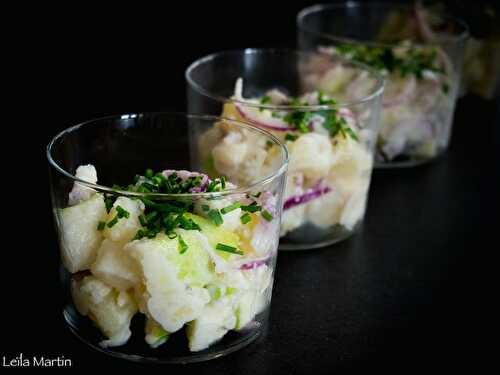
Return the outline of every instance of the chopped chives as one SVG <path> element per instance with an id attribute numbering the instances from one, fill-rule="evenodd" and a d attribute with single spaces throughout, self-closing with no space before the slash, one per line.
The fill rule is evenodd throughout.
<path id="1" fill-rule="evenodd" d="M 218 226 L 222 225 L 224 221 L 223 220 L 222 216 L 219 211 L 220 210 L 213 209 L 208 212 L 209 219 L 210 218 L 215 225 Z"/>
<path id="2" fill-rule="evenodd" d="M 149 213 L 145 216 L 145 218 L 147 222 L 151 222 L 155 219 L 158 214 L 158 212 L 157 211 L 153 211 Z"/>
<path id="3" fill-rule="evenodd" d="M 130 214 L 129 212 L 124 209 L 119 205 L 117 205 L 116 208 L 118 218 L 129 218 Z"/>
<path id="4" fill-rule="evenodd" d="M 180 254 L 184 254 L 188 249 L 188 245 L 187 244 L 183 239 L 181 235 L 177 235 L 179 248 L 179 252 Z"/>
<path id="5" fill-rule="evenodd" d="M 134 198 L 143 202 L 145 207 L 144 212 L 137 216 L 140 226 L 133 239 L 153 238 L 159 233 L 163 233 L 173 239 L 178 235 L 174 232 L 178 228 L 201 231 L 201 227 L 192 219 L 184 214 L 194 212 L 194 202 L 174 199 L 160 200 L 147 194 L 165 193 L 170 194 L 180 194 L 189 193 L 193 187 L 201 187 L 205 177 L 201 174 L 197 174 L 184 178 L 179 177 L 176 172 L 166 175 L 160 172 L 156 173 L 151 169 L 147 169 L 143 175 L 136 175 L 133 179 L 134 184 L 126 186 L 129 191 L 143 193 L 142 197 Z M 117 196 L 112 193 L 105 195 L 105 204 L 108 213 L 114 211 L 112 219 L 96 223 L 98 230 L 114 227 L 122 218 L 130 218 L 132 213 L 115 203 Z M 211 208 L 209 204 L 202 204 L 201 208 L 209 219 L 218 227 L 225 222 L 221 214 L 230 212 L 238 208 L 242 203 L 236 202 L 220 210 Z M 226 188 L 228 183 L 225 176 L 209 180 L 206 191 L 219 192 Z M 113 184 L 114 189 L 124 190 L 126 188 Z M 206 199 L 218 199 L 221 197 L 214 197 Z M 250 211 L 256 208 L 251 206 Z"/>
<path id="6" fill-rule="evenodd" d="M 213 192 L 216 184 L 215 181 L 211 181 L 208 185 L 207 190 L 207 192 Z"/>
<path id="7" fill-rule="evenodd" d="M 140 239 L 144 237 L 145 235 L 145 231 L 143 229 L 139 229 L 133 239 L 134 240 Z"/>
<path id="8" fill-rule="evenodd" d="M 158 176 L 154 176 L 152 179 L 153 183 L 155 183 L 157 185 L 161 185 L 161 184 L 163 180 Z"/>
<path id="9" fill-rule="evenodd" d="M 264 209 L 261 213 L 261 215 L 265 220 L 269 222 L 273 220 L 273 216 L 269 211 L 265 210 Z"/>
<path id="10" fill-rule="evenodd" d="M 105 204 L 107 212 L 109 213 L 112 208 L 113 204 L 113 199 L 111 198 L 106 198 L 105 200 Z"/>
<path id="11" fill-rule="evenodd" d="M 263 104 L 271 103 L 271 97 L 267 95 L 263 96 L 260 100 L 260 103 Z M 261 109 L 262 111 L 262 108 Z"/>
<path id="12" fill-rule="evenodd" d="M 148 221 L 147 220 L 144 214 L 140 214 L 138 218 L 141 225 L 143 226 L 147 226 Z"/>
<path id="13" fill-rule="evenodd" d="M 117 224 L 119 218 L 118 215 L 118 213 L 112 220 L 107 223 L 107 227 L 110 228 L 114 226 L 116 224 Z"/>
<path id="14" fill-rule="evenodd" d="M 153 191 L 158 189 L 158 187 L 153 184 L 147 182 L 143 182 L 141 185 L 141 187 L 143 187 L 147 189 L 149 191 Z"/>
<path id="15" fill-rule="evenodd" d="M 252 219 L 250 214 L 248 213 L 246 213 L 240 217 L 240 222 L 241 220 L 242 224 L 246 224 L 250 222 Z"/>
<path id="16" fill-rule="evenodd" d="M 250 204 L 251 205 L 241 206 L 241 210 L 247 212 L 249 212 L 253 213 L 261 210 L 261 206 L 257 205 L 257 201 L 256 203 L 255 201 Z"/>
<path id="17" fill-rule="evenodd" d="M 232 204 L 221 209 L 220 211 L 222 214 L 226 214 L 237 209 L 241 207 L 241 203 L 240 202 L 236 202 Z"/>
<path id="18" fill-rule="evenodd" d="M 227 252 L 229 253 L 243 255 L 244 253 L 240 250 L 239 250 L 235 247 L 227 245 L 221 243 L 217 243 L 216 248 L 216 250 Z"/>
<path id="19" fill-rule="evenodd" d="M 144 184 L 140 184 L 142 185 L 138 187 L 137 191 L 140 193 L 149 193 L 151 192 Z"/>
<path id="20" fill-rule="evenodd" d="M 285 136 L 285 140 L 288 141 L 292 141 L 292 142 L 296 140 L 298 137 L 299 136 L 289 133 L 288 132 Z"/>

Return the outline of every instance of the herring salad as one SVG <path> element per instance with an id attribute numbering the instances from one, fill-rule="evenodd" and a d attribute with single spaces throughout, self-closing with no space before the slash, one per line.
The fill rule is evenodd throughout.
<path id="1" fill-rule="evenodd" d="M 56 216 L 60 222 L 62 259 L 65 267 L 72 275 L 71 289 L 74 303 L 78 312 L 92 320 L 106 338 L 100 343 L 104 348 L 126 344 L 132 334 L 130 327 L 131 319 L 138 313 L 145 315 L 144 340 L 154 349 L 164 344 L 167 351 L 169 337 L 184 330 L 189 342 L 189 349 L 194 352 L 204 350 L 222 338 L 230 331 L 243 331 L 257 325 L 256 316 L 267 308 L 271 297 L 273 260 L 277 247 L 277 216 L 275 195 L 265 191 L 248 194 L 229 194 L 236 186 L 222 178 L 211 179 L 205 174 L 180 170 L 166 170 L 156 173 L 149 169 L 142 175 L 138 175 L 128 187 L 114 186 L 112 194 L 99 192 L 80 182 L 75 183 L 69 195 L 68 207 L 60 210 Z M 76 178 L 94 184 L 98 181 L 96 169 L 91 164 L 77 168 Z M 165 200 L 154 194 L 170 194 Z"/>

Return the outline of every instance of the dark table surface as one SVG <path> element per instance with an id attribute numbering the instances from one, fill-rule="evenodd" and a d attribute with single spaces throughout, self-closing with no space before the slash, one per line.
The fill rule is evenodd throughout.
<path id="1" fill-rule="evenodd" d="M 112 113 L 184 108 L 183 96 L 171 94 L 184 92 L 183 68 L 193 59 L 214 50 L 254 45 L 253 40 L 266 40 L 266 45 L 278 45 L 279 40 L 293 40 L 294 27 L 293 16 L 298 9 L 290 9 L 277 33 L 269 33 L 265 28 L 257 37 L 254 30 L 242 29 L 238 40 L 210 39 L 224 34 L 227 23 L 210 29 L 211 20 L 198 15 L 199 27 L 208 33 L 199 43 L 196 51 L 186 48 L 183 54 L 175 55 L 172 51 L 156 56 L 154 46 L 161 46 L 162 38 L 135 38 L 137 29 L 130 29 L 124 38 L 101 38 L 102 25 L 78 23 L 71 28 L 72 19 L 62 21 L 73 42 L 69 45 L 61 39 L 48 46 L 40 43 L 53 58 L 47 62 L 55 65 L 45 72 L 47 79 L 59 78 L 51 83 L 54 93 L 39 113 L 32 112 L 27 120 L 36 122 L 27 138 L 22 121 L 14 124 L 25 143 L 23 150 L 33 150 L 33 157 L 24 157 L 20 163 L 5 163 L 23 173 L 15 186 L 27 189 L 4 201 L 10 220 L 5 226 L 4 237 L 17 240 L 4 244 L 2 251 L 7 255 L 1 275 L 3 288 L 0 357 L 12 358 L 19 355 L 71 358 L 75 369 L 96 369 L 104 366 L 116 369 L 147 369 L 178 374 L 193 371 L 198 374 L 310 374 L 356 372 L 381 370 L 401 373 L 417 369 L 461 369 L 472 362 L 475 370 L 482 362 L 474 362 L 472 354 L 481 344 L 476 334 L 490 331 L 485 320 L 492 297 L 482 280 L 498 246 L 489 244 L 485 235 L 498 232 L 498 160 L 500 115 L 498 104 L 467 98 L 459 102 L 451 146 L 448 152 L 433 163 L 410 169 L 376 170 L 373 175 L 367 214 L 362 232 L 341 244 L 319 250 L 279 253 L 269 332 L 265 340 L 225 357 L 205 363 L 182 366 L 144 366 L 108 357 L 89 348 L 72 336 L 63 322 L 58 275 L 57 245 L 51 220 L 46 161 L 43 155 L 44 147 L 52 135 L 73 123 L 107 113 Z M 139 44 L 144 47 L 127 61 L 119 58 L 121 49 Z M 144 30 L 151 30 L 151 35 L 159 35 L 165 27 L 173 35 L 174 30 L 166 24 L 151 22 Z M 265 25 L 275 21 L 275 16 L 265 13 L 261 21 Z M 202 36 L 185 34 L 192 46 Z M 161 72 L 173 79 L 156 81 Z M 176 48 L 185 42 L 173 38 L 171 42 Z M 18 147 L 5 160 L 20 155 Z M 164 106 L 167 97 L 178 101 Z M 234 18 L 229 26 L 237 27 Z"/>

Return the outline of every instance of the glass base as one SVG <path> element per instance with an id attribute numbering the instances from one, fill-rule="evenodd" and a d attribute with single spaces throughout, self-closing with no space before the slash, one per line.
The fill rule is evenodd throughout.
<path id="1" fill-rule="evenodd" d="M 426 158 L 406 157 L 397 158 L 393 161 L 381 162 L 375 162 L 374 168 L 379 169 L 403 168 L 409 168 L 427 164 L 436 160 L 443 154 L 445 150 L 442 150 L 434 156 Z"/>
<path id="2" fill-rule="evenodd" d="M 255 321 L 250 329 L 240 332 L 229 331 L 221 340 L 205 350 L 198 352 L 190 352 L 187 346 L 187 340 L 181 331 L 178 335 L 174 333 L 165 344 L 155 349 L 149 347 L 144 341 L 144 334 L 138 334 L 137 328 L 143 327 L 144 319 L 133 319 L 131 326 L 132 336 L 125 345 L 111 348 L 104 348 L 98 344 L 104 338 L 99 331 L 87 317 L 80 316 L 70 304 L 63 311 L 64 317 L 71 332 L 85 344 L 102 353 L 118 358 L 140 363 L 173 364 L 182 364 L 207 361 L 232 353 L 248 345 L 260 337 L 265 337 L 266 327 L 263 323 Z"/>
<path id="3" fill-rule="evenodd" d="M 293 231 L 280 239 L 279 250 L 286 251 L 308 250 L 326 247 L 338 243 L 347 239 L 357 232 L 357 228 L 361 225 L 357 224 L 353 230 L 347 230 L 343 227 L 339 225 L 334 227 L 323 230 L 329 234 L 317 237 L 317 241 L 307 242 L 303 240 L 313 231 L 318 231 L 318 229 L 311 225 L 304 225 L 300 228 Z"/>

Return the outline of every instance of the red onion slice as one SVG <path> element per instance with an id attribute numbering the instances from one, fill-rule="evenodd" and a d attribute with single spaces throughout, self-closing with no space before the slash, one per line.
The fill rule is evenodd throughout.
<path id="1" fill-rule="evenodd" d="M 278 118 L 271 117 L 265 116 L 258 114 L 256 110 L 244 108 L 242 105 L 234 104 L 239 114 L 246 120 L 258 126 L 277 131 L 286 131 L 290 130 L 288 124 L 282 120 Z"/>
<path id="2" fill-rule="evenodd" d="M 284 211 L 298 205 L 306 203 L 323 195 L 329 193 L 332 189 L 326 185 L 322 187 L 318 186 L 306 190 L 304 194 L 292 196 L 285 200 L 283 207 Z"/>
<path id="3" fill-rule="evenodd" d="M 262 259 L 254 260 L 243 264 L 238 268 L 241 270 L 247 270 L 254 269 L 266 264 L 266 262 L 270 259 L 268 258 L 264 258 L 266 259 Z"/>

